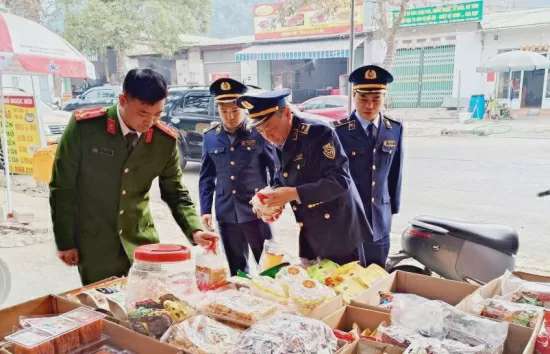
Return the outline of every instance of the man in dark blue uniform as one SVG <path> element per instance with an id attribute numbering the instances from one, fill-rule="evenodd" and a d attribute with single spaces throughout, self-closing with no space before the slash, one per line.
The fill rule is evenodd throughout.
<path id="1" fill-rule="evenodd" d="M 284 98 L 291 92 L 287 89 L 252 95 L 242 95 L 236 103 L 249 111 L 249 124 L 257 129 L 264 138 L 277 147 L 278 163 L 275 183 L 277 187 L 274 191 L 265 193 L 267 197 L 263 202 L 269 207 L 283 207 L 287 202 L 291 205 L 300 228 L 299 245 L 299 255 L 305 261 L 320 258 L 328 258 L 340 264 L 358 260 L 365 264 L 362 244 L 372 238 L 372 231 L 367 219 L 357 190 L 350 176 L 347 158 L 334 130 L 330 126 L 319 121 L 303 118 L 290 110 Z"/>
<path id="2" fill-rule="evenodd" d="M 403 153 L 402 148 L 402 139 L 403 129 L 401 123 L 390 118 L 382 113 L 387 84 L 393 81 L 392 75 L 383 68 L 373 65 L 368 65 L 359 68 L 351 73 L 349 80 L 353 85 L 353 97 L 355 110 L 350 117 L 334 124 L 335 128 L 345 151 L 349 159 L 351 174 L 360 194 L 368 218 L 374 232 L 373 242 L 365 242 L 365 255 L 368 263 L 374 263 L 384 266 L 388 255 L 390 244 L 390 236 L 392 214 L 399 213 L 400 201 Z"/>
<path id="3" fill-rule="evenodd" d="M 248 245 L 258 262 L 262 252 L 264 240 L 272 238 L 270 227 L 255 215 L 249 202 L 256 192 L 264 187 L 273 179 L 274 167 L 274 148 L 269 144 L 255 131 L 246 127 L 245 111 L 235 104 L 235 100 L 247 90 L 246 86 L 234 79 L 223 78 L 211 83 L 210 93 L 215 96 L 222 122 L 205 131 L 203 145 L 202 164 L 200 172 L 199 187 L 201 211 L 201 220 L 206 227 L 212 230 L 212 204 L 214 191 L 216 196 L 216 216 L 232 276 L 236 274 L 237 270 L 247 271 Z"/>

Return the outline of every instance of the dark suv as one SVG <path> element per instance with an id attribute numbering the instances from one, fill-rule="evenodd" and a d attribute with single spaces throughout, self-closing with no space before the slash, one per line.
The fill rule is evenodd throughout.
<path id="1" fill-rule="evenodd" d="M 182 169 L 186 166 L 187 161 L 200 161 L 202 152 L 203 134 L 204 130 L 209 128 L 215 123 L 220 121 L 216 105 L 207 88 L 201 87 L 173 87 L 169 89 L 169 94 L 162 119 L 166 123 L 178 130 L 180 134 L 179 141 L 180 156 Z"/>

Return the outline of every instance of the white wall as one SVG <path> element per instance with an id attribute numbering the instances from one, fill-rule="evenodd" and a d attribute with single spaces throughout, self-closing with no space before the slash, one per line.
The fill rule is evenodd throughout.
<path id="1" fill-rule="evenodd" d="M 201 52 L 200 48 L 191 48 L 188 52 L 188 68 L 189 68 L 188 72 L 187 83 L 193 85 L 205 85 L 204 75 L 204 71 L 203 62 L 201 58 Z"/>
<path id="2" fill-rule="evenodd" d="M 243 83 L 248 84 L 254 85 L 258 86 L 258 68 L 257 61 L 242 61 L 241 63 L 240 61 L 241 67 L 241 79 Z"/>
<path id="3" fill-rule="evenodd" d="M 484 89 L 484 84 L 485 76 L 475 71 L 479 65 L 482 55 L 482 47 L 481 34 L 478 32 L 463 32 L 461 33 L 456 33 L 455 60 L 454 69 L 453 92 L 453 97 L 458 97 L 459 85 L 460 80 L 460 96 L 463 98 L 468 98 L 472 95 L 481 94 L 485 94 Z"/>

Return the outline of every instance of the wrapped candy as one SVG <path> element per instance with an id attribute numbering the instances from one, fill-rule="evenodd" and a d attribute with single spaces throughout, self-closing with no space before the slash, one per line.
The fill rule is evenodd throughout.
<path id="1" fill-rule="evenodd" d="M 206 316 L 198 315 L 173 326 L 169 330 L 162 338 L 161 341 L 166 342 L 184 350 L 189 353 L 194 354 L 223 354 L 231 352 L 240 333 L 239 331 L 216 321 Z"/>
<path id="2" fill-rule="evenodd" d="M 263 250 L 262 254 L 260 258 L 259 266 L 261 271 L 264 271 L 271 268 L 283 263 L 285 256 L 283 251 L 284 247 L 275 241 L 274 239 L 264 241 Z"/>
<path id="3" fill-rule="evenodd" d="M 515 276 L 510 272 L 506 272 L 502 277 L 501 286 L 501 292 L 504 298 L 517 303 L 529 304 L 546 308 L 546 309 L 550 309 L 550 283 L 544 283 L 530 282 L 519 278 Z"/>
<path id="4" fill-rule="evenodd" d="M 277 304 L 268 300 L 232 289 L 216 293 L 212 293 L 204 302 L 201 306 L 201 311 L 215 318 L 248 327 L 260 320 L 270 316 L 276 312 L 278 308 Z"/>
<path id="5" fill-rule="evenodd" d="M 196 277 L 198 290 L 207 291 L 216 289 L 226 285 L 229 275 L 229 268 L 227 258 L 223 255 L 220 247 L 217 241 L 213 241 L 210 247 L 196 257 Z"/>
<path id="6" fill-rule="evenodd" d="M 481 316 L 504 321 L 531 328 L 534 328 L 543 312 L 543 310 L 539 307 L 527 304 L 509 302 L 501 299 L 486 299 L 484 303 L 483 309 L 481 312 Z"/>
<path id="7" fill-rule="evenodd" d="M 250 287 L 253 294 L 269 300 L 271 300 L 279 303 L 285 305 L 288 303 L 288 294 L 286 289 L 281 282 L 270 277 L 266 276 L 257 276 L 252 278 Z"/>
<path id="8" fill-rule="evenodd" d="M 333 290 L 314 280 L 308 279 L 299 282 L 293 282 L 289 284 L 289 295 L 292 302 L 300 313 L 307 314 L 314 310 L 319 305 L 336 295 Z"/>
<path id="9" fill-rule="evenodd" d="M 306 318 L 290 314 L 283 313 L 266 320 L 259 322 L 246 331 L 241 334 L 233 352 L 235 354 L 255 354 L 260 353 L 283 354 L 289 353 L 300 354 L 307 354 L 311 353 L 322 354 L 330 354 L 335 352 L 337 348 L 337 340 L 330 327 L 318 320 Z"/>
<path id="10" fill-rule="evenodd" d="M 324 282 L 326 278 L 336 270 L 339 266 L 338 264 L 328 259 L 323 259 L 319 263 L 312 265 L 307 268 L 307 273 L 311 278 L 321 282 Z"/>

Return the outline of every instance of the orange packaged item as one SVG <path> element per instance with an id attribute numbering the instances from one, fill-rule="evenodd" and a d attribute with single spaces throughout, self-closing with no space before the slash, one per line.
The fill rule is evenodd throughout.
<path id="1" fill-rule="evenodd" d="M 550 311 L 546 311 L 544 315 L 544 322 L 542 327 L 537 337 L 535 345 L 535 354 L 550 354 Z"/>
<path id="2" fill-rule="evenodd" d="M 82 344 L 87 344 L 96 341 L 100 339 L 103 328 L 103 319 L 105 315 L 101 313 L 81 307 L 76 309 L 69 312 L 63 314 L 62 317 L 69 319 L 75 322 L 79 325 L 79 330 L 78 328 L 80 339 Z"/>
<path id="3" fill-rule="evenodd" d="M 207 291 L 216 289 L 226 285 L 229 271 L 226 257 L 221 253 L 221 249 L 217 240 L 213 240 L 212 245 L 201 254 L 197 256 L 196 263 L 196 272 L 197 286 L 200 291 Z"/>
<path id="4" fill-rule="evenodd" d="M 14 354 L 54 354 L 56 353 L 53 341 L 51 341 L 51 335 L 44 331 L 34 328 L 26 328 L 4 338 L 9 342 L 12 343 Z"/>

